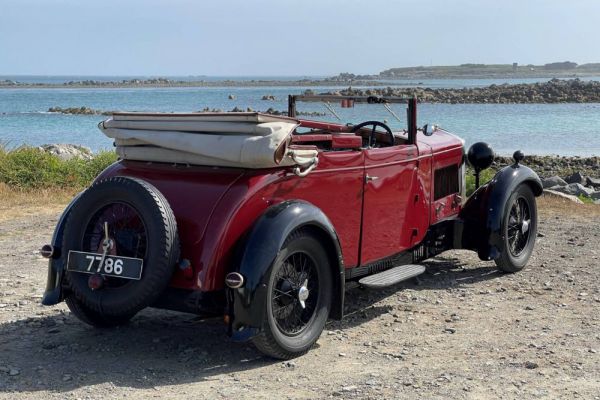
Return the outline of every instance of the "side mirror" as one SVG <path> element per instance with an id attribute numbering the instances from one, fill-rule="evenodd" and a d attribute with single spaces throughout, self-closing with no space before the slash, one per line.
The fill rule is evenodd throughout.
<path id="1" fill-rule="evenodd" d="M 430 136 L 437 130 L 437 126 L 434 124 L 427 124 L 423 126 L 422 130 L 425 136 Z"/>

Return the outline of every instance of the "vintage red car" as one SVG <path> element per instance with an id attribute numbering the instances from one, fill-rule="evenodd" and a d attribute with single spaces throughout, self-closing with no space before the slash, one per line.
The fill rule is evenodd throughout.
<path id="1" fill-rule="evenodd" d="M 490 166 L 494 155 L 488 145 L 476 143 L 466 155 L 462 139 L 434 125 L 417 128 L 417 99 L 290 95 L 288 118 L 256 113 L 222 113 L 170 114 L 118 113 L 99 125 L 114 140 L 121 159 L 103 172 L 90 187 L 75 198 L 61 216 L 50 244 L 41 249 L 49 259 L 48 280 L 42 304 L 52 305 L 64 300 L 73 313 L 85 323 L 104 328 L 125 323 L 146 306 L 201 314 L 223 316 L 233 340 L 251 340 L 261 352 L 283 360 L 303 354 L 317 341 L 328 319 L 343 317 L 345 284 L 351 280 L 372 288 L 388 286 L 422 273 L 426 268 L 418 263 L 449 249 L 474 249 L 482 260 L 494 260 L 501 271 L 514 272 L 524 268 L 534 248 L 537 224 L 536 198 L 543 190 L 537 173 L 518 163 L 524 156 L 516 151 L 514 164 L 503 169 L 467 199 L 465 195 L 465 167 L 467 159 L 477 171 Z M 296 103 L 300 101 L 342 102 L 347 108 L 357 103 L 407 103 L 407 128 L 396 133 L 383 121 L 367 121 L 356 125 L 296 119 Z"/>

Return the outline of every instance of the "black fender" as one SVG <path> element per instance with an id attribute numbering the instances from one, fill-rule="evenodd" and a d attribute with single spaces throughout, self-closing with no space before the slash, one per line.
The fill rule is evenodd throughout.
<path id="1" fill-rule="evenodd" d="M 502 224 L 506 203 L 513 192 L 520 184 L 526 184 L 530 186 L 535 196 L 541 196 L 543 189 L 540 178 L 533 170 L 523 165 L 515 164 L 503 168 L 497 172 L 493 179 L 481 187 L 469 197 L 462 209 L 459 216 L 463 223 L 460 247 L 477 251 L 481 260 L 494 260 L 500 256 L 503 241 Z"/>
<path id="2" fill-rule="evenodd" d="M 309 227 L 317 234 L 327 250 L 334 273 L 333 278 L 334 290 L 333 301 L 330 317 L 341 319 L 343 312 L 345 281 L 344 265 L 338 237 L 333 225 L 321 210 L 308 202 L 295 200 L 283 202 L 270 207 L 259 217 L 240 247 L 234 270 L 244 277 L 244 285 L 236 289 L 230 289 L 230 332 L 233 340 L 240 341 L 248 340 L 260 332 L 266 313 L 267 286 L 271 271 L 282 247 L 289 234 L 302 227 Z"/>
<path id="3" fill-rule="evenodd" d="M 53 251 L 48 263 L 48 271 L 46 288 L 42 298 L 42 305 L 56 305 L 64 299 L 62 289 L 62 280 L 66 263 L 66 255 L 61 250 L 63 238 L 64 228 L 67 218 L 73 206 L 82 194 L 82 192 L 75 196 L 63 212 L 59 219 L 51 240 Z"/>

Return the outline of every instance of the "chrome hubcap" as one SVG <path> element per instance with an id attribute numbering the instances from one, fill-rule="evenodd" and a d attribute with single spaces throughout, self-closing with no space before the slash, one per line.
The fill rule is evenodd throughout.
<path id="1" fill-rule="evenodd" d="M 306 308 L 306 304 L 305 303 L 309 296 L 310 292 L 307 286 L 308 286 L 308 280 L 305 280 L 302 286 L 299 288 L 298 293 L 298 299 L 302 308 Z"/>
<path id="2" fill-rule="evenodd" d="M 530 221 L 529 220 L 526 220 L 522 221 L 521 229 L 521 233 L 524 234 L 527 232 L 528 232 L 529 228 Z"/>

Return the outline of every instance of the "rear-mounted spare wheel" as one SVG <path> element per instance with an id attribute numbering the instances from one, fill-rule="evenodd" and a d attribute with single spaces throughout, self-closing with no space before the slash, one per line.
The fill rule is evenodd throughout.
<path id="1" fill-rule="evenodd" d="M 63 244 L 63 250 L 69 256 L 64 280 L 68 291 L 67 303 L 77 317 L 88 323 L 101 326 L 114 325 L 125 322 L 139 311 L 155 302 L 169 282 L 179 257 L 179 242 L 175 217 L 166 199 L 154 186 L 140 179 L 125 177 L 113 177 L 96 183 L 84 192 L 73 206 L 65 225 Z"/>

